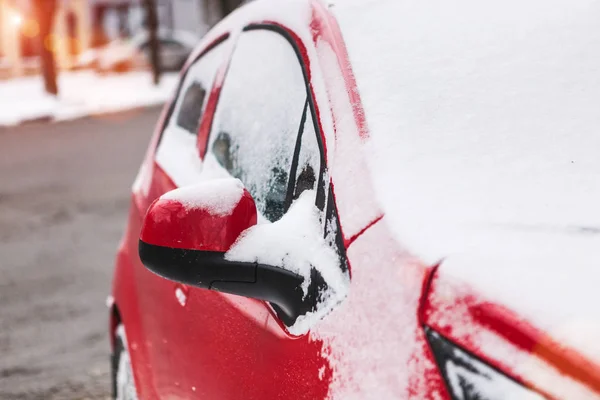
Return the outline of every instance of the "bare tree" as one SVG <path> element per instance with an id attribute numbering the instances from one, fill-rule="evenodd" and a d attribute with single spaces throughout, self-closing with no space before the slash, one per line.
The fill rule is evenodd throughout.
<path id="1" fill-rule="evenodd" d="M 200 12 L 204 22 L 207 28 L 210 28 L 242 4 L 246 2 L 245 0 L 200 0 L 199 3 L 201 7 Z"/>
<path id="2" fill-rule="evenodd" d="M 223 18 L 240 6 L 240 5 L 244 3 L 244 0 L 220 0 L 220 6 Z"/>
<path id="3" fill-rule="evenodd" d="M 57 75 L 53 44 L 51 35 L 56 13 L 57 0 L 34 0 L 34 4 L 36 15 L 39 25 L 40 56 L 41 60 L 41 66 L 45 89 L 47 93 L 54 95 L 58 95 Z"/>
<path id="4" fill-rule="evenodd" d="M 161 70 L 160 65 L 160 58 L 159 43 L 157 35 L 158 25 L 158 18 L 156 4 L 156 0 L 144 0 L 144 4 L 146 13 L 146 21 L 149 37 L 150 60 L 152 69 L 154 85 L 158 85 L 160 81 L 160 74 Z"/>

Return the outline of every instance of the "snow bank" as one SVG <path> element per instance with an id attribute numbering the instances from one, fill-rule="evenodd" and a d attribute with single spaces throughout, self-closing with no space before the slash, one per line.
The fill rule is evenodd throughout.
<path id="1" fill-rule="evenodd" d="M 147 72 L 135 72 L 117 75 L 101 76 L 91 72 L 62 72 L 59 77 L 59 97 L 48 96 L 44 91 L 41 77 L 25 77 L 0 82 L 0 125 L 15 125 L 24 121 L 41 118 L 48 118 L 56 120 L 66 120 L 84 116 L 164 103 L 172 94 L 177 82 L 177 74 L 164 74 L 158 87 L 153 85 L 151 75 Z"/>
<path id="2" fill-rule="evenodd" d="M 244 193 L 244 187 L 241 181 L 237 179 L 228 178 L 224 179 L 205 180 L 195 185 L 178 188 L 162 195 L 160 198 L 166 200 L 174 200 L 179 202 L 189 209 L 203 209 L 217 216 L 226 216 L 230 215 L 241 199 Z"/>
<path id="3" fill-rule="evenodd" d="M 118 39 L 110 43 L 97 54 L 98 65 L 104 70 L 109 70 L 115 67 L 120 63 L 133 61 L 138 53 L 138 49 L 131 44 L 130 41 Z"/>

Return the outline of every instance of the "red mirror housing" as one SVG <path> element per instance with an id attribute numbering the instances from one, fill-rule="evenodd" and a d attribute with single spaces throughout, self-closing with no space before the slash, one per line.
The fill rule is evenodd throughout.
<path id="1" fill-rule="evenodd" d="M 176 189 L 160 197 L 149 207 L 141 231 L 138 251 L 142 263 L 151 271 L 169 280 L 197 287 L 268 301 L 289 326 L 299 317 L 316 308 L 318 296 L 304 296 L 301 286 L 304 277 L 280 267 L 258 263 L 227 260 L 225 254 L 243 231 L 257 224 L 257 211 L 253 198 L 238 179 L 228 178 L 208 181 L 189 187 Z"/>
<path id="2" fill-rule="evenodd" d="M 238 179 L 219 179 L 205 182 L 189 187 L 179 188 L 167 193 L 154 201 L 148 210 L 140 234 L 140 240 L 151 245 L 172 248 L 221 252 L 226 252 L 236 240 L 243 231 L 257 223 L 257 212 L 254 200 Z"/>

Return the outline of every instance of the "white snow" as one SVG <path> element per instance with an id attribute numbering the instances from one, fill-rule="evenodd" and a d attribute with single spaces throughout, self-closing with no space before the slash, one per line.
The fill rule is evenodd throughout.
<path id="1" fill-rule="evenodd" d="M 600 158 L 597 153 L 600 146 L 600 52 L 600 28 L 596 18 L 600 5 L 596 0 L 505 1 L 492 4 L 470 0 L 454 2 L 366 1 L 340 0 L 333 9 L 341 24 L 365 110 L 371 136 L 368 148 L 372 173 L 378 197 L 401 243 L 431 263 L 452 253 L 468 251 L 483 244 L 486 228 L 561 230 L 582 227 L 600 227 Z M 503 242 L 491 241 L 485 246 L 497 249 Z"/>
<path id="2" fill-rule="evenodd" d="M 179 202 L 189 209 L 203 209 L 210 212 L 214 215 L 221 216 L 225 216 L 230 215 L 238 204 L 242 197 L 244 192 L 244 186 L 240 180 L 231 178 L 221 179 L 205 180 L 196 184 L 175 189 L 162 195 L 160 198 L 164 200 L 174 200 Z"/>
<path id="3" fill-rule="evenodd" d="M 83 116 L 116 111 L 164 103 L 172 94 L 177 81 L 177 74 L 164 74 L 158 87 L 153 85 L 151 75 L 147 72 L 135 72 L 126 74 L 101 76 L 91 72 L 62 72 L 59 76 L 58 82 L 59 88 L 59 97 L 48 96 L 44 91 L 42 79 L 40 76 L 17 78 L 0 82 L 0 125 L 14 125 L 27 120 L 42 118 L 48 118 L 56 120 L 63 120 L 77 118 Z"/>
<path id="4" fill-rule="evenodd" d="M 347 239 L 356 234 L 381 214 L 378 205 L 374 203 L 373 191 L 363 148 L 363 142 L 352 109 L 351 100 L 348 95 L 345 82 L 343 78 L 343 61 L 338 59 L 334 50 L 326 41 L 319 39 L 316 45 L 316 49 L 323 72 L 323 77 L 327 82 L 327 94 L 330 106 L 335 118 L 335 141 L 331 137 L 327 142 L 327 164 L 334 184 L 336 196 L 336 204 L 343 232 Z"/>
<path id="5" fill-rule="evenodd" d="M 106 46 L 97 52 L 97 60 L 99 67 L 103 70 L 109 70 L 115 67 L 120 63 L 124 62 L 133 61 L 137 58 L 143 60 L 143 56 L 131 42 L 126 40 L 117 39 Z"/>
<path id="6" fill-rule="evenodd" d="M 157 33 L 157 37 L 161 40 L 172 40 L 178 42 L 183 45 L 189 48 L 194 48 L 199 42 L 199 37 L 195 34 L 191 32 L 179 30 L 159 29 Z M 148 42 L 149 36 L 147 31 L 142 31 L 134 36 L 130 41 L 131 45 L 137 48 L 139 48 L 143 45 Z"/>
<path id="7" fill-rule="evenodd" d="M 288 328 L 289 332 L 295 335 L 300 335 L 305 333 L 347 295 L 349 284 L 349 278 L 340 268 L 338 255 L 323 237 L 318 208 L 314 205 L 316 193 L 314 190 L 307 190 L 294 202 L 287 213 L 278 221 L 271 223 L 267 222 L 256 225 L 243 232 L 225 256 L 229 260 L 252 262 L 256 262 L 283 268 L 293 272 L 303 277 L 302 289 L 305 295 L 310 284 L 311 267 L 320 272 L 329 287 L 326 293 L 321 293 L 321 299 L 316 311 L 300 317 L 294 325 Z"/>
<path id="8" fill-rule="evenodd" d="M 81 67 L 91 66 L 93 62 L 97 61 L 100 67 L 107 70 L 115 66 L 117 63 L 125 61 L 132 61 L 142 66 L 148 63 L 142 52 L 143 45 L 147 45 L 149 39 L 147 31 L 143 31 L 128 39 L 116 39 L 112 41 L 105 46 L 98 49 L 89 49 L 83 52 L 77 59 L 77 65 Z M 174 41 L 189 49 L 193 49 L 199 43 L 199 38 L 191 32 L 175 30 L 160 29 L 157 33 L 158 40 L 169 41 Z"/>
<path id="9" fill-rule="evenodd" d="M 352 269 L 352 278 L 347 298 L 324 319 L 310 329 L 310 339 L 324 342 L 323 356 L 328 360 L 333 372 L 329 398 L 349 400 L 378 399 L 403 399 L 422 400 L 428 398 L 424 393 L 431 393 L 438 371 L 437 366 L 428 360 L 424 332 L 416 316 L 425 269 L 401 251 L 389 233 L 385 224 L 382 220 L 358 237 L 347 250 Z"/>
<path id="10" fill-rule="evenodd" d="M 541 0 L 486 2 L 471 0 L 420 2 L 404 0 L 334 0 L 332 10 L 340 23 L 364 107 L 370 135 L 365 150 L 378 201 L 385 215 L 383 221 L 394 234 L 397 244 L 432 264 L 447 257 L 440 270 L 441 277 L 454 277 L 476 287 L 485 299 L 499 302 L 524 315 L 534 325 L 587 356 L 600 353 L 592 342 L 600 333 L 597 284 L 600 280 L 599 256 L 600 198 L 600 51 L 599 1 L 589 0 Z M 365 272 L 360 267 L 374 265 L 370 258 L 378 258 L 379 238 L 359 254 L 354 243 L 349 250 L 353 267 L 352 296 L 316 329 L 318 338 L 328 338 L 328 329 L 340 331 L 335 316 L 343 315 L 350 326 L 345 335 L 329 340 L 335 360 L 332 398 L 407 398 L 406 392 L 398 393 L 411 375 L 400 366 L 410 364 L 405 347 L 413 338 L 405 328 L 413 323 L 399 308 L 371 314 L 360 309 L 362 302 L 381 302 L 380 296 L 363 294 L 361 275 L 381 275 L 381 268 Z M 393 335 L 383 330 L 388 312 L 400 320 Z M 407 295 L 409 280 L 395 279 L 399 299 Z M 385 375 L 395 366 L 397 388 L 386 385 Z M 372 282 L 387 293 L 393 293 L 394 283 Z M 375 348 L 385 336 L 385 348 Z M 360 382 L 353 389 L 350 376 Z M 343 351 L 349 346 L 363 351 Z M 361 257 L 369 261 L 358 267 Z M 370 236 L 369 230 L 358 241 Z M 398 262 L 398 270 L 407 268 Z"/>
<path id="11" fill-rule="evenodd" d="M 114 305 L 115 301 L 114 297 L 112 295 L 108 295 L 105 300 L 105 304 L 107 308 L 112 309 L 113 305 Z"/>
<path id="12" fill-rule="evenodd" d="M 187 301 L 187 296 L 185 292 L 179 287 L 177 287 L 175 291 L 175 296 L 180 305 L 183 307 L 186 305 Z"/>
<path id="13" fill-rule="evenodd" d="M 244 33 L 236 43 L 235 51 L 228 69 L 228 75 L 220 94 L 220 102 L 217 107 L 212 125 L 209 149 L 227 133 L 229 137 L 226 154 L 230 155 L 232 162 L 231 169 L 233 174 L 243 180 L 245 185 L 254 197 L 259 211 L 273 219 L 277 219 L 277 212 L 270 215 L 266 211 L 267 202 L 282 208 L 285 197 L 287 174 L 291 167 L 296 137 L 306 99 L 306 90 L 302 71 L 294 51 L 283 37 L 268 31 L 257 30 Z"/>
<path id="14" fill-rule="evenodd" d="M 326 243 L 323 238 L 321 224 L 319 218 L 319 211 L 314 204 L 316 192 L 312 190 L 307 190 L 294 202 L 287 213 L 278 221 L 271 223 L 265 223 L 254 226 L 243 232 L 225 256 L 229 260 L 255 262 L 281 267 L 304 277 L 302 288 L 305 294 L 310 283 L 310 275 L 311 267 L 315 267 L 320 271 L 327 282 L 332 281 L 336 289 L 340 289 L 342 285 L 338 285 L 341 272 L 337 255 Z"/>

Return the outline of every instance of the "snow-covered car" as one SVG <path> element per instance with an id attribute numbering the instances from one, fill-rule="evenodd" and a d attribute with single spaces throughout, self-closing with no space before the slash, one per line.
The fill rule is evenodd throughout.
<path id="1" fill-rule="evenodd" d="M 147 32 L 142 32 L 129 39 L 116 39 L 100 49 L 91 49 L 84 52 L 79 56 L 76 66 L 78 68 L 93 68 L 100 72 L 120 72 L 148 68 L 150 62 L 149 45 L 149 36 Z M 159 43 L 160 64 L 163 71 L 176 71 L 181 69 L 188 57 L 199 41 L 195 35 L 186 31 L 159 30 L 157 36 Z"/>
<path id="2" fill-rule="evenodd" d="M 120 399 L 533 399 L 600 399 L 600 186 L 600 29 L 596 1 L 534 0 L 425 2 L 373 0 L 258 0 L 233 12 L 205 36 L 186 64 L 175 96 L 166 106 L 133 187 L 129 222 L 118 252 L 110 305 L 110 328 L 115 396 Z"/>

